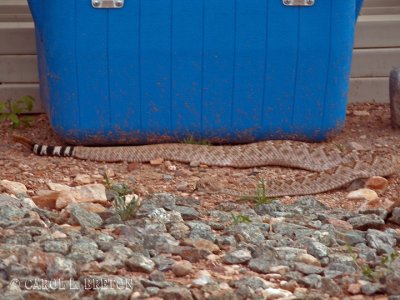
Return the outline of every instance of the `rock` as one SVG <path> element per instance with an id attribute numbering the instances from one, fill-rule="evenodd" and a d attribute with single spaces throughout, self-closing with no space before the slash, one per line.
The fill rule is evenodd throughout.
<path id="1" fill-rule="evenodd" d="M 325 269 L 320 267 L 306 264 L 302 263 L 295 263 L 295 269 L 300 272 L 307 275 L 314 274 L 319 274 L 323 273 L 324 270 Z"/>
<path id="2" fill-rule="evenodd" d="M 155 266 L 155 263 L 150 259 L 139 253 L 134 253 L 126 262 L 127 269 L 131 271 L 136 271 L 150 273 L 154 270 Z"/>
<path id="3" fill-rule="evenodd" d="M 192 265 L 189 261 L 183 260 L 182 261 L 176 262 L 172 267 L 172 271 L 176 277 L 183 277 L 191 273 L 192 271 Z"/>
<path id="4" fill-rule="evenodd" d="M 51 193 L 48 193 L 40 196 L 36 196 L 32 197 L 33 202 L 39 207 L 45 209 L 50 209 L 48 210 L 56 209 L 56 201 L 59 195 L 59 192 L 55 192 L 51 191 Z"/>
<path id="5" fill-rule="evenodd" d="M 386 190 L 389 184 L 388 180 L 386 178 L 378 176 L 372 176 L 374 177 L 370 177 L 365 184 L 365 188 L 370 189 L 376 191 L 382 191 Z"/>
<path id="6" fill-rule="evenodd" d="M 264 299 L 284 299 L 282 298 L 288 299 L 294 296 L 293 295 L 291 292 L 290 292 L 286 290 L 274 288 L 268 288 L 262 291 L 262 292 Z"/>
<path id="7" fill-rule="evenodd" d="M 127 288 L 128 287 L 122 288 L 118 285 L 117 287 L 113 288 L 102 288 L 98 289 L 96 299 L 101 300 L 118 300 L 133 299 L 129 297 L 132 295 L 132 290 Z"/>
<path id="8" fill-rule="evenodd" d="M 335 281 L 329 278 L 323 278 L 325 277 L 321 278 L 321 285 L 320 283 L 319 289 L 323 291 L 331 296 L 336 296 L 341 295 L 342 291 L 342 289 L 337 285 Z"/>
<path id="9" fill-rule="evenodd" d="M 368 283 L 361 286 L 361 290 L 362 294 L 370 296 L 376 294 L 383 292 L 384 292 L 385 288 L 382 284 L 378 283 L 368 282 Z"/>
<path id="10" fill-rule="evenodd" d="M 271 258 L 267 256 L 262 256 L 255 258 L 251 259 L 248 265 L 249 268 L 253 271 L 260 273 L 266 274 L 270 273 L 270 269 L 275 266 L 279 266 L 279 262 L 275 259 Z"/>
<path id="11" fill-rule="evenodd" d="M 191 207 L 181 206 L 177 206 L 176 205 L 175 210 L 180 213 L 184 221 L 199 219 L 200 217 L 200 213 L 195 209 Z"/>
<path id="12" fill-rule="evenodd" d="M 77 274 L 75 263 L 72 260 L 60 257 L 56 257 L 55 256 L 54 261 L 50 261 L 47 267 L 47 272 L 48 278 L 55 279 L 63 279 L 68 280 L 75 277 Z"/>
<path id="13" fill-rule="evenodd" d="M 347 291 L 351 294 L 354 295 L 360 294 L 361 290 L 361 284 L 357 283 L 352 283 L 354 284 L 349 284 Z"/>
<path id="14" fill-rule="evenodd" d="M 311 255 L 306 253 L 300 253 L 296 256 L 295 261 L 318 267 L 322 266 L 321 265 L 320 261 L 318 259 Z"/>
<path id="15" fill-rule="evenodd" d="M 398 258 L 392 263 L 391 268 L 391 270 L 387 276 L 386 277 L 386 289 L 388 294 L 391 295 L 395 296 L 396 295 L 400 295 L 400 258 Z"/>
<path id="16" fill-rule="evenodd" d="M 52 252 L 59 253 L 63 255 L 65 255 L 68 253 L 69 249 L 69 245 L 67 241 L 63 241 L 47 240 L 49 241 L 45 241 L 42 245 L 43 251 L 48 252 Z"/>
<path id="17" fill-rule="evenodd" d="M 60 192 L 59 192 L 55 202 L 55 209 L 56 207 L 59 211 L 60 210 L 68 206 L 70 204 L 79 202 L 75 198 L 70 191 L 62 191 Z"/>
<path id="18" fill-rule="evenodd" d="M 378 199 L 378 194 L 373 190 L 367 188 L 363 188 L 349 193 L 346 198 L 350 200 L 360 200 L 373 201 L 377 199 Z"/>
<path id="19" fill-rule="evenodd" d="M 75 183 L 85 185 L 85 184 L 89 184 L 93 181 L 90 175 L 84 174 L 79 174 L 75 176 L 74 181 Z"/>
<path id="20" fill-rule="evenodd" d="M 319 259 L 321 259 L 329 256 L 329 248 L 320 242 L 312 241 L 308 244 L 307 251 L 308 253 L 313 256 Z"/>
<path id="21" fill-rule="evenodd" d="M 98 214 L 90 212 L 87 211 L 78 204 L 72 204 L 71 207 L 71 223 L 74 224 L 78 224 L 83 227 L 92 228 L 100 228 L 103 222 L 101 218 Z"/>
<path id="22" fill-rule="evenodd" d="M 21 183 L 7 180 L 1 180 L 0 183 L 0 185 L 7 193 L 15 195 L 25 194 L 27 193 L 27 189 L 25 185 Z"/>
<path id="23" fill-rule="evenodd" d="M 68 191 L 72 188 L 68 186 L 67 185 L 55 183 L 50 182 L 46 184 L 48 185 L 46 186 L 48 186 L 50 190 L 59 192 L 64 191 Z"/>
<path id="24" fill-rule="evenodd" d="M 383 232 L 374 229 L 370 229 L 367 231 L 366 238 L 368 246 L 374 249 L 376 249 L 378 254 L 385 254 L 389 255 L 395 251 L 394 247 L 396 246 L 396 240 L 391 234 Z"/>
<path id="25" fill-rule="evenodd" d="M 383 219 L 378 216 L 374 214 L 369 214 L 371 215 L 359 215 L 349 219 L 348 222 L 352 225 L 354 229 L 361 230 L 365 230 L 371 228 L 380 228 L 386 223 Z"/>
<path id="26" fill-rule="evenodd" d="M 192 285 L 196 287 L 200 287 L 215 283 L 208 271 L 200 271 L 197 275 L 198 277 L 192 281 Z"/>
<path id="27" fill-rule="evenodd" d="M 162 165 L 164 161 L 164 159 L 162 158 L 155 158 L 157 159 L 150 160 L 150 164 L 155 166 Z"/>
<path id="28" fill-rule="evenodd" d="M 75 187 L 70 190 L 73 197 L 79 202 L 83 202 L 102 201 L 107 202 L 106 191 L 104 185 L 100 184 L 86 184 L 88 185 L 79 186 Z"/>
<path id="29" fill-rule="evenodd" d="M 224 258 L 224 262 L 230 264 L 239 264 L 244 263 L 248 261 L 252 258 L 251 252 L 247 249 L 240 249 L 238 250 L 234 250 L 229 252 L 225 254 Z"/>
<path id="30" fill-rule="evenodd" d="M 181 287 L 168 287 L 166 288 L 161 290 L 158 294 L 159 297 L 165 300 L 192 300 L 193 298 L 190 291 L 188 289 Z"/>
<path id="31" fill-rule="evenodd" d="M 354 110 L 353 113 L 354 116 L 365 117 L 371 116 L 370 115 L 370 113 L 368 111 L 364 110 Z"/>
<path id="32" fill-rule="evenodd" d="M 180 181 L 182 182 L 179 182 L 176 186 L 177 191 L 185 192 L 186 191 L 189 189 L 189 185 L 188 182 L 184 181 Z"/>
<path id="33" fill-rule="evenodd" d="M 396 209 L 395 207 L 392 213 L 392 218 L 391 216 L 390 221 L 395 223 L 399 225 L 400 225 L 400 207 L 396 207 Z"/>
<path id="34" fill-rule="evenodd" d="M 216 241 L 216 237 L 212 230 L 210 226 L 201 222 L 193 221 L 187 222 L 191 229 L 189 236 L 189 238 L 194 239 L 204 239 L 212 241 L 210 242 L 214 242 Z"/>

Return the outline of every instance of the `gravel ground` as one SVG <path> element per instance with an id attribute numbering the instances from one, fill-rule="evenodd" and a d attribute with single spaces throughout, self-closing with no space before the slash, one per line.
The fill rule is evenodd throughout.
<path id="1" fill-rule="evenodd" d="M 204 193 L 196 189 L 199 181 L 208 183 L 216 189 L 233 189 L 240 187 L 240 191 L 254 191 L 254 183 L 262 179 L 279 178 L 286 180 L 305 172 L 276 167 L 246 169 L 216 168 L 205 166 L 195 166 L 165 161 L 152 164 L 126 163 L 99 163 L 68 158 L 36 157 L 11 141 L 12 132 L 5 123 L 0 128 L 1 141 L 0 148 L 0 211 L 0 284 L 2 299 L 93 299 L 355 299 L 400 299 L 400 262 L 398 258 L 400 241 L 400 179 L 398 173 L 387 179 L 378 179 L 380 185 L 372 195 L 367 193 L 358 199 L 348 199 L 349 191 L 364 187 L 364 182 L 358 182 L 347 189 L 317 195 L 313 197 L 287 197 L 259 205 L 249 202 L 237 202 L 237 198 L 216 193 Z M 400 145 L 400 131 L 390 128 L 390 114 L 388 105 L 350 105 L 345 130 L 327 143 L 354 149 L 378 149 L 398 156 Z M 115 183 L 126 183 L 143 201 L 134 219 L 124 222 L 112 206 L 115 195 L 105 188 L 104 173 Z M 15 131 L 39 143 L 63 144 L 50 130 L 46 116 L 36 116 L 33 126 Z M 57 285 L 53 290 L 48 284 Z"/>

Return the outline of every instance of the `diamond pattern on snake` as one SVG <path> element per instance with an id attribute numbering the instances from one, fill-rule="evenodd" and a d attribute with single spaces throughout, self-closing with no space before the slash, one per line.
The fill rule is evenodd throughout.
<path id="1" fill-rule="evenodd" d="M 36 144 L 23 137 L 14 136 L 15 141 L 22 144 L 37 155 L 46 156 L 75 157 L 79 159 L 106 162 L 147 162 L 158 158 L 185 163 L 189 163 L 193 161 L 211 166 L 242 168 L 247 168 L 265 166 L 277 166 L 308 170 L 310 174 L 295 180 L 273 181 L 268 186 L 268 197 L 274 197 L 317 194 L 341 188 L 360 178 L 368 178 L 374 176 L 390 176 L 397 172 L 400 163 L 397 158 L 382 151 L 344 151 L 335 146 L 322 145 L 293 141 L 265 141 L 242 145 L 225 145 L 221 146 L 186 144 L 179 143 L 131 146 L 101 147 L 69 146 L 49 146 Z"/>

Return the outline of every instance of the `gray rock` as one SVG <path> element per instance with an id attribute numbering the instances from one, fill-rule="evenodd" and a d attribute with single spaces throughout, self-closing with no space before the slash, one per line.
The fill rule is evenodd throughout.
<path id="1" fill-rule="evenodd" d="M 132 271 L 136 271 L 150 273 L 154 270 L 155 266 L 155 263 L 150 259 L 139 253 L 134 253 L 125 263 L 128 270 Z"/>
<path id="2" fill-rule="evenodd" d="M 395 207 L 392 213 L 392 216 L 390 220 L 390 221 L 395 223 L 399 225 L 400 225 L 400 207 L 396 207 L 396 209 Z"/>
<path id="3" fill-rule="evenodd" d="M 221 248 L 226 248 L 224 247 L 232 248 L 236 247 L 237 243 L 235 238 L 234 237 L 229 235 L 230 236 L 217 236 L 217 239 L 216 244 Z"/>
<path id="4" fill-rule="evenodd" d="M 66 256 L 70 259 L 74 260 L 77 264 L 82 264 L 97 260 L 103 260 L 104 258 L 104 252 L 98 249 L 98 247 L 97 243 L 90 239 L 85 238 L 78 241 L 71 246 L 70 253 Z"/>
<path id="5" fill-rule="evenodd" d="M 258 245 L 262 243 L 265 239 L 264 234 L 261 229 L 257 226 L 253 224 L 249 224 L 241 223 L 236 225 L 232 225 L 226 228 L 224 234 L 227 235 L 238 237 L 242 240 L 246 242 L 251 244 Z"/>
<path id="6" fill-rule="evenodd" d="M 274 250 L 276 253 L 279 259 L 285 261 L 294 261 L 297 256 L 301 254 L 306 254 L 306 250 L 298 248 L 288 247 L 276 247 Z"/>
<path id="7" fill-rule="evenodd" d="M 147 215 L 147 216 L 151 221 L 153 223 L 167 224 L 179 222 L 184 222 L 180 213 L 176 211 L 167 211 L 163 208 L 155 208 L 152 212 Z M 156 224 L 149 224 L 149 226 L 158 225 Z"/>
<path id="8" fill-rule="evenodd" d="M 338 240 L 342 241 L 343 246 L 344 245 L 347 245 L 354 246 L 360 243 L 364 243 L 366 242 L 365 237 L 365 232 L 353 230 L 341 233 L 343 232 L 337 232 L 337 234 L 336 235 Z"/>
<path id="9" fill-rule="evenodd" d="M 54 261 L 52 261 L 48 264 L 47 268 L 47 272 L 48 278 L 57 279 L 63 279 L 67 280 L 71 278 L 74 278 L 77 274 L 76 267 L 75 263 L 71 260 L 66 258 L 59 257 L 55 257 Z"/>
<path id="10" fill-rule="evenodd" d="M 353 226 L 354 229 L 362 230 L 366 230 L 370 228 L 374 228 L 378 229 L 382 227 L 385 223 L 383 219 L 380 217 L 374 214 L 371 214 L 367 215 L 359 215 L 351 218 L 347 221 Z"/>
<path id="11" fill-rule="evenodd" d="M 194 239 L 200 239 L 200 238 L 208 240 L 214 242 L 216 242 L 216 236 L 209 225 L 203 223 L 198 221 L 189 221 L 191 222 L 187 222 L 187 224 L 191 229 L 189 236 L 189 238 Z"/>
<path id="12" fill-rule="evenodd" d="M 352 265 L 340 263 L 332 263 L 328 265 L 328 266 L 324 273 L 325 273 L 326 276 L 329 271 L 334 271 L 343 274 L 353 274 L 357 272 L 356 268 Z"/>
<path id="13" fill-rule="evenodd" d="M 175 260 L 166 257 L 161 255 L 159 255 L 157 256 L 152 258 L 153 261 L 156 265 L 156 267 L 159 271 L 164 272 L 171 270 L 171 269 L 175 262 Z"/>
<path id="14" fill-rule="evenodd" d="M 224 259 L 223 259 L 225 263 L 232 264 L 239 264 L 244 263 L 248 261 L 252 258 L 251 252 L 247 249 L 237 249 L 239 250 L 234 250 L 229 252 L 225 254 Z"/>
<path id="15" fill-rule="evenodd" d="M 321 278 L 321 280 L 320 284 L 318 288 L 325 293 L 326 293 L 333 297 L 333 296 L 337 296 L 342 294 L 342 290 L 340 286 L 337 285 L 335 281 L 329 278 Z"/>
<path id="16" fill-rule="evenodd" d="M 159 293 L 160 289 L 161 288 L 153 287 L 148 287 L 144 290 L 150 295 L 148 296 L 155 296 Z"/>
<path id="17" fill-rule="evenodd" d="M 314 212 L 315 211 L 324 211 L 328 209 L 328 207 L 324 204 L 316 199 L 315 197 L 311 196 L 300 197 L 293 205 L 289 206 L 292 207 L 302 208 L 303 212 L 305 212 L 309 213 L 310 211 Z"/>
<path id="18" fill-rule="evenodd" d="M 251 259 L 248 265 L 249 268 L 253 271 L 260 273 L 266 274 L 270 273 L 270 268 L 281 264 L 279 261 L 273 258 L 260 256 L 260 257 L 255 258 Z"/>
<path id="19" fill-rule="evenodd" d="M 390 254 L 395 251 L 394 248 L 396 245 L 396 240 L 391 234 L 373 229 L 370 229 L 367 231 L 366 238 L 368 246 L 372 248 L 377 250 L 377 254 Z"/>
<path id="20" fill-rule="evenodd" d="M 361 286 L 361 290 L 362 294 L 370 296 L 378 293 L 384 292 L 385 288 L 382 284 L 378 283 L 370 282 L 367 284 L 365 284 Z"/>
<path id="21" fill-rule="evenodd" d="M 23 245 L 28 245 L 32 243 L 33 241 L 32 236 L 29 234 L 14 234 L 16 235 L 7 236 L 2 239 L 2 243 L 6 244 Z"/>
<path id="22" fill-rule="evenodd" d="M 69 244 L 67 241 L 63 240 L 57 241 L 48 240 L 42 243 L 42 245 L 43 251 L 48 252 L 53 252 L 65 255 L 68 253 L 69 249 Z"/>
<path id="23" fill-rule="evenodd" d="M 193 298 L 190 291 L 188 289 L 181 287 L 167 287 L 167 288 L 160 290 L 159 294 L 158 295 L 159 297 L 165 300 L 192 300 Z"/>
<path id="24" fill-rule="evenodd" d="M 393 265 L 389 266 L 390 269 L 387 276 L 386 277 L 386 289 L 388 294 L 391 295 L 400 295 L 400 258 L 398 258 L 391 264 Z"/>
<path id="25" fill-rule="evenodd" d="M 308 253 L 313 256 L 319 259 L 330 256 L 329 255 L 329 248 L 320 242 L 312 241 L 308 244 L 307 251 Z"/>
<path id="26" fill-rule="evenodd" d="M 112 246 L 110 250 L 108 251 L 119 257 L 122 259 L 126 259 L 132 255 L 133 255 L 134 251 L 133 251 L 129 248 L 119 244 Z"/>
<path id="27" fill-rule="evenodd" d="M 318 288 L 321 284 L 322 276 L 321 276 L 317 274 L 312 274 L 305 276 L 299 280 L 296 281 L 299 281 L 302 285 L 303 283 L 306 287 L 313 288 Z"/>
<path id="28" fill-rule="evenodd" d="M 267 289 L 269 286 L 268 282 L 261 278 L 256 276 L 245 276 L 238 280 L 233 281 L 231 285 L 236 288 L 245 287 L 249 287 L 253 289 L 253 290 L 262 289 Z"/>
<path id="29" fill-rule="evenodd" d="M 109 289 L 105 288 L 103 289 L 98 289 L 97 292 L 96 300 L 124 300 L 129 299 L 131 294 L 132 294 L 132 290 L 128 289 L 115 288 L 111 288 Z"/>
<path id="30" fill-rule="evenodd" d="M 19 278 L 23 277 L 28 276 L 32 273 L 32 269 L 27 266 L 17 263 L 13 263 L 9 265 L 8 266 L 6 270 L 7 272 L 7 276 L 10 278 Z"/>
<path id="31" fill-rule="evenodd" d="M 255 210 L 257 214 L 262 216 L 265 215 L 269 215 L 273 217 L 277 217 L 279 216 L 278 212 L 283 212 L 285 209 L 284 205 L 279 201 L 278 200 L 274 200 L 269 204 L 265 204 L 256 206 L 255 209 Z"/>
<path id="32" fill-rule="evenodd" d="M 278 222 L 280 223 L 276 223 L 272 226 L 274 233 L 281 234 L 290 237 L 307 236 L 311 236 L 313 233 L 315 231 L 310 229 L 305 226 L 295 224 L 284 222 Z"/>
<path id="33" fill-rule="evenodd" d="M 153 281 L 157 281 L 160 282 L 165 281 L 165 277 L 164 273 L 158 270 L 153 271 L 149 276 L 149 279 Z"/>
<path id="34" fill-rule="evenodd" d="M 175 239 L 180 240 L 185 238 L 188 237 L 190 230 L 189 226 L 182 222 L 178 222 L 180 223 L 172 223 L 168 231 Z"/>
<path id="35" fill-rule="evenodd" d="M 108 273 L 116 273 L 118 270 L 123 268 L 126 258 L 122 256 L 123 257 L 119 256 L 112 252 L 106 252 L 103 260 L 99 265 L 102 270 Z"/>
<path id="36" fill-rule="evenodd" d="M 72 206 L 71 204 L 71 221 L 72 225 L 77 224 L 78 224 L 83 227 L 92 228 L 100 228 L 103 222 L 101 218 L 98 214 L 87 211 L 81 207 L 77 204 L 73 204 Z"/>
<path id="37" fill-rule="evenodd" d="M 324 268 L 319 267 L 303 263 L 297 263 L 299 262 L 295 263 L 295 269 L 300 272 L 307 275 L 314 274 L 319 274 L 323 273 L 324 269 Z"/>
<path id="38" fill-rule="evenodd" d="M 217 210 L 216 210 L 209 212 L 209 216 L 213 219 L 217 219 L 215 220 L 219 223 L 227 223 L 231 221 L 232 221 L 232 217 L 231 213 L 226 212 Z"/>
<path id="39" fill-rule="evenodd" d="M 158 208 L 162 208 L 168 211 L 172 211 L 175 209 L 176 203 L 176 198 L 174 195 L 166 193 L 158 193 L 160 194 L 156 194 L 152 195 L 144 200 L 140 208 L 137 213 L 138 218 L 139 217 L 145 217 L 152 213 L 152 211 Z"/>
<path id="40" fill-rule="evenodd" d="M 184 221 L 192 220 L 196 220 L 200 218 L 200 213 L 195 209 L 191 207 L 181 206 L 177 206 L 176 205 L 175 210 L 180 213 Z"/>
<path id="41" fill-rule="evenodd" d="M 364 214 L 366 215 L 370 214 L 374 214 L 380 217 L 381 219 L 386 220 L 386 219 L 388 215 L 388 211 L 382 208 L 368 209 L 369 208 L 365 209 L 361 209 L 358 211 L 360 214 Z"/>
<path id="42" fill-rule="evenodd" d="M 170 247 L 179 245 L 179 242 L 174 239 L 173 236 L 167 233 L 162 233 L 160 234 L 148 234 L 144 237 L 144 241 L 143 245 L 145 249 L 150 249 L 155 250 L 158 252 L 170 252 Z"/>
<path id="43" fill-rule="evenodd" d="M 213 284 L 214 282 L 214 281 L 210 276 L 206 275 L 203 275 L 198 278 L 197 278 L 192 281 L 192 285 L 196 287 L 203 287 L 207 285 Z"/>

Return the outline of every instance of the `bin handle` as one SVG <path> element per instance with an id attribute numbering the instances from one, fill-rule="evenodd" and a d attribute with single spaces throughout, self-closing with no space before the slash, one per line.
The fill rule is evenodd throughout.
<path id="1" fill-rule="evenodd" d="M 125 0 L 91 0 L 92 7 L 95 8 L 99 9 L 100 8 L 123 8 L 125 3 Z"/>

